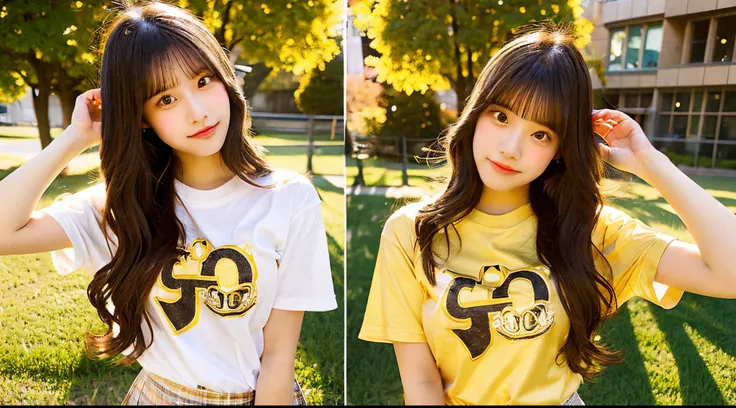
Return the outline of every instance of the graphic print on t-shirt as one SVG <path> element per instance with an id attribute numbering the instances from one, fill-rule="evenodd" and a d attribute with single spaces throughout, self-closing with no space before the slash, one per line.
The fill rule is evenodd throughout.
<path id="1" fill-rule="evenodd" d="M 443 293 L 441 302 L 446 315 L 456 322 L 471 323 L 468 329 L 452 329 L 453 332 L 465 346 L 473 360 L 483 355 L 490 347 L 492 338 L 491 327 L 491 314 L 493 314 L 492 327 L 500 334 L 509 340 L 519 340 L 537 337 L 547 332 L 554 322 L 554 312 L 549 307 L 550 291 L 543 273 L 533 268 L 527 268 L 511 271 L 501 265 L 482 266 L 476 279 L 447 269 L 440 271 L 452 278 Z M 533 291 L 533 303 L 519 312 L 513 301 L 509 294 L 509 286 L 515 279 L 524 279 L 531 283 Z M 481 291 L 480 299 L 464 302 L 461 298 L 463 292 Z"/>
<path id="2" fill-rule="evenodd" d="M 258 275 L 250 246 L 246 243 L 242 248 L 235 245 L 225 245 L 212 249 L 210 243 L 205 239 L 196 239 L 185 249 L 186 253 L 177 260 L 164 266 L 158 279 L 159 286 L 166 291 L 177 296 L 170 299 L 155 297 L 155 301 L 177 335 L 193 327 L 199 319 L 200 307 L 199 298 L 214 313 L 222 317 L 235 317 L 242 316 L 255 305 L 257 298 L 256 282 Z"/>

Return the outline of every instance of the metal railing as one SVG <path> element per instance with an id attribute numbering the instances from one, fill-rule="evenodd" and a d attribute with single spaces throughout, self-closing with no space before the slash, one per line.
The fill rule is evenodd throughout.
<path id="1" fill-rule="evenodd" d="M 283 133 L 302 134 L 306 133 L 306 142 L 304 145 L 307 151 L 307 166 L 306 171 L 312 173 L 314 168 L 313 161 L 315 148 L 322 147 L 334 146 L 334 144 L 322 144 L 314 140 L 317 134 L 330 134 L 330 141 L 343 140 L 345 132 L 344 127 L 344 118 L 340 115 L 320 115 L 290 114 L 255 112 L 251 112 L 251 117 L 253 121 L 253 128 L 257 134 L 269 131 Z M 281 146 L 273 146 L 272 149 L 277 149 Z M 336 136 L 340 136 L 339 140 Z M 294 145 L 301 145 L 297 143 Z"/>
<path id="2" fill-rule="evenodd" d="M 409 186 L 409 178 L 408 171 L 410 158 L 413 160 L 425 160 L 430 157 L 431 149 L 437 149 L 437 139 L 424 139 L 410 138 L 403 136 L 393 139 L 393 145 L 388 145 L 384 144 L 380 145 L 370 140 L 362 139 L 356 140 L 353 144 L 353 156 L 356 160 L 356 165 L 358 172 L 352 185 L 366 185 L 364 175 L 364 165 L 363 161 L 374 155 L 385 158 L 399 159 L 402 182 L 402 186 Z"/>

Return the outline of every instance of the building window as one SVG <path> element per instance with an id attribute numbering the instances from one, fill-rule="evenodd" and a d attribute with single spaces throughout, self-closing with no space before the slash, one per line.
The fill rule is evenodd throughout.
<path id="1" fill-rule="evenodd" d="M 629 69 L 650 68 L 657 68 L 662 41 L 662 24 L 648 25 L 635 25 L 613 29 L 611 34 L 608 63 L 607 68 L 608 71 L 616 71 Z"/>
<path id="2" fill-rule="evenodd" d="M 642 26 L 630 26 L 628 30 L 628 36 L 626 56 L 626 69 L 636 68 L 640 68 L 639 52 L 642 47 Z"/>
<path id="3" fill-rule="evenodd" d="M 623 52 L 625 36 L 625 29 L 617 29 L 612 32 L 611 42 L 610 44 L 609 59 L 608 70 L 621 70 L 622 68 L 621 59 Z"/>
<path id="4" fill-rule="evenodd" d="M 656 25 L 647 27 L 645 46 L 643 57 L 643 62 L 642 67 L 647 68 L 656 68 L 658 65 L 659 56 L 662 42 L 662 25 Z"/>
<path id="5" fill-rule="evenodd" d="M 717 25 L 716 34 L 714 40 L 713 62 L 729 62 L 733 60 L 734 43 L 736 39 L 736 15 L 732 15 L 717 19 Z"/>
<path id="6" fill-rule="evenodd" d="M 657 128 L 652 139 L 653 145 L 668 156 L 676 164 L 700 167 L 711 167 L 736 169 L 736 87 L 720 88 L 677 89 L 672 91 L 661 91 L 658 103 Z"/>
<path id="7" fill-rule="evenodd" d="M 691 45 L 690 62 L 693 63 L 704 62 L 706 45 L 710 23 L 710 20 L 702 20 L 693 22 L 693 28 Z"/>

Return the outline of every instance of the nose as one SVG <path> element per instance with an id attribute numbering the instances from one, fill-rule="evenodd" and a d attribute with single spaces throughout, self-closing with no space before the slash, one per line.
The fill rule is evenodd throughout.
<path id="1" fill-rule="evenodd" d="M 203 100 L 197 98 L 193 96 L 189 98 L 189 118 L 192 123 L 204 122 L 208 115 L 207 111 L 207 107 Z"/>
<path id="2" fill-rule="evenodd" d="M 499 150 L 502 155 L 506 158 L 513 159 L 518 159 L 520 155 L 521 132 L 516 131 L 512 131 L 503 139 L 501 141 L 499 145 Z"/>

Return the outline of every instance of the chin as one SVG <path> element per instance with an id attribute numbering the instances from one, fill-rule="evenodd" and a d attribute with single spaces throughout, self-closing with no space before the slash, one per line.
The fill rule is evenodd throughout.
<path id="1" fill-rule="evenodd" d="M 506 192 L 515 190 L 528 184 L 530 184 L 524 180 L 511 178 L 504 179 L 500 179 L 498 176 L 489 174 L 481 174 L 481 180 L 486 188 L 494 191 L 501 192 Z"/>
<path id="2" fill-rule="evenodd" d="M 205 157 L 217 154 L 222 148 L 225 142 L 226 134 L 220 135 L 214 135 L 210 139 L 204 140 L 187 140 L 186 146 L 182 146 L 182 151 L 194 156 Z"/>

